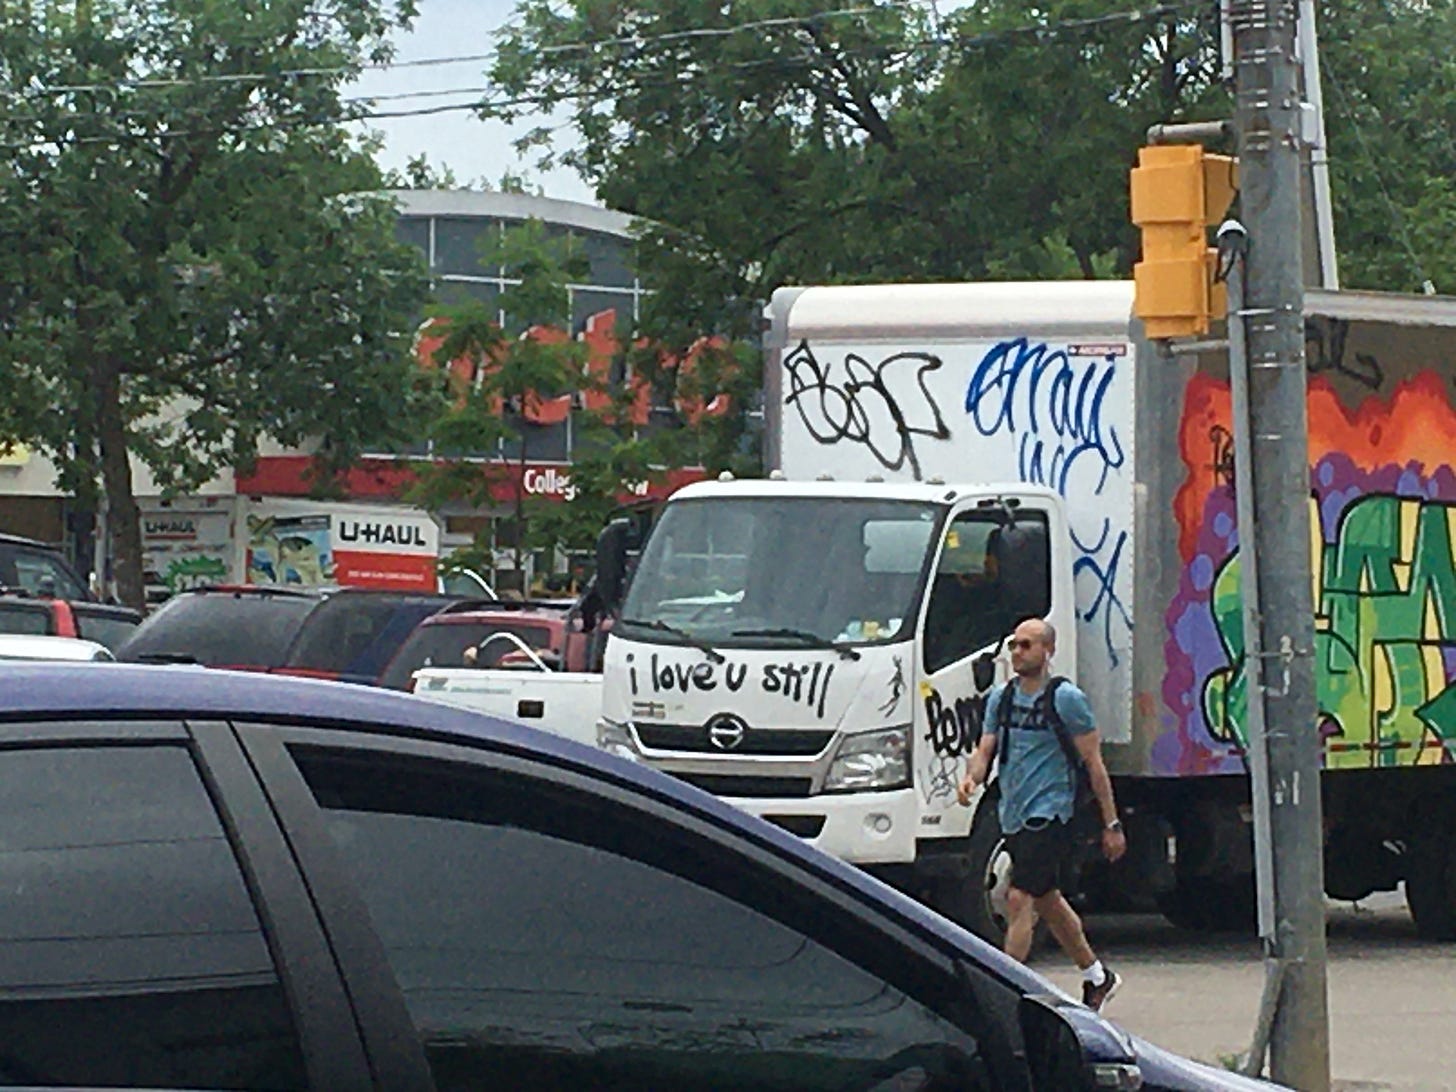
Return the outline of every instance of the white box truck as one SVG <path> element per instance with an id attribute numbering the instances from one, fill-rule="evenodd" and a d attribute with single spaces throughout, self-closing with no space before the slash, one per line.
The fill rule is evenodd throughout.
<path id="1" fill-rule="evenodd" d="M 985 695 L 1007 675 L 1003 639 L 1020 616 L 1046 614 L 1059 631 L 1055 668 L 1089 693 L 1129 835 L 1130 852 L 1113 875 L 1087 875 L 1087 887 L 1156 901 L 1173 920 L 1202 928 L 1248 925 L 1254 909 L 1227 361 L 1219 350 L 1169 358 L 1140 338 L 1126 281 L 790 288 L 775 292 L 766 323 L 767 479 L 697 483 L 672 496 L 647 541 L 607 642 L 599 743 L 696 783 L 842 857 L 876 871 L 986 935 L 997 936 L 1006 865 L 991 787 L 966 809 L 953 791 L 980 730 Z M 1326 739 L 1327 880 L 1331 895 L 1352 899 L 1403 882 L 1422 933 L 1456 938 L 1456 406 L 1456 300 L 1313 291 L 1306 296 L 1319 730 Z"/>

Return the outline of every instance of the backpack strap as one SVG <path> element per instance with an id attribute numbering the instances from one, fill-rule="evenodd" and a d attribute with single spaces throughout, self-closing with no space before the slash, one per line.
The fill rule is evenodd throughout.
<path id="1" fill-rule="evenodd" d="M 1056 734 L 1060 746 L 1069 766 L 1069 776 L 1073 783 L 1074 795 L 1078 779 L 1089 778 L 1084 761 L 1067 733 L 1065 724 L 1056 707 L 1055 700 L 1057 689 L 1068 680 L 1063 676 L 1053 676 L 1037 701 L 1044 703 L 1041 711 L 1046 723 L 1050 725 Z"/>

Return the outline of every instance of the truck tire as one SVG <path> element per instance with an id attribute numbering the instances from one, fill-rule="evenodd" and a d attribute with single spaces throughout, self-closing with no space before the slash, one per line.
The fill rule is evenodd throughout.
<path id="1" fill-rule="evenodd" d="M 959 913 L 952 915 L 957 922 L 998 948 L 1003 943 L 1006 929 L 1006 893 L 1010 882 L 1011 862 L 999 821 L 997 801 L 988 795 L 978 807 L 967 849 L 969 883 Z"/>
<path id="2" fill-rule="evenodd" d="M 1456 838 L 1429 838 L 1415 845 L 1412 864 L 1406 880 L 1407 903 L 1419 935 L 1425 939 L 1447 941 L 1456 940 Z"/>

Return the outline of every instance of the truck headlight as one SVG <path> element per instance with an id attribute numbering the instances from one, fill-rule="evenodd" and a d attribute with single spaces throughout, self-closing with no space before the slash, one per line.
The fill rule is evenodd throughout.
<path id="1" fill-rule="evenodd" d="M 597 721 L 597 743 L 600 748 L 620 757 L 636 761 L 641 761 L 630 727 L 624 723 L 614 721 L 604 717 Z"/>
<path id="2" fill-rule="evenodd" d="M 910 783 L 910 725 L 899 726 L 847 736 L 841 743 L 830 766 L 823 785 L 824 792 L 843 792 L 907 787 Z"/>

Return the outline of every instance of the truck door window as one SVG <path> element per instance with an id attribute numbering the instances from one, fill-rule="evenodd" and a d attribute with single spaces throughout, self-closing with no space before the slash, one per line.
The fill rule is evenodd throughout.
<path id="1" fill-rule="evenodd" d="M 1018 512 L 1012 525 L 1001 511 L 979 510 L 958 514 L 946 531 L 944 546 L 931 588 L 925 628 L 925 669 L 933 673 L 1004 639 L 1022 618 L 1044 615 L 1050 608 L 1050 566 L 1046 516 L 1034 511 Z"/>
<path id="2" fill-rule="evenodd" d="M 491 1087 L 608 1092 L 666 1088 L 813 1092 L 834 1089 L 979 1092 L 1001 1086 L 974 1035 L 939 1011 L 967 1001 L 953 976 L 818 897 L 739 857 L 730 846 L 676 828 L 670 821 L 549 782 L 462 764 L 376 759 L 364 753 L 299 748 L 294 751 L 342 856 L 357 880 L 441 1092 Z"/>

